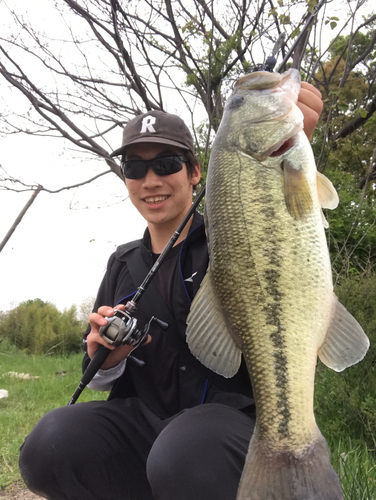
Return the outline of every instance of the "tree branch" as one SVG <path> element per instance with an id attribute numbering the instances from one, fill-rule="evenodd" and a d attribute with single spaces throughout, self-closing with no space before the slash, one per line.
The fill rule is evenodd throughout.
<path id="1" fill-rule="evenodd" d="M 0 187 L 0 190 L 13 191 L 20 192 L 35 191 L 33 192 L 40 191 L 44 191 L 53 194 L 59 193 L 63 191 L 72 189 L 86 185 L 103 176 L 113 171 L 110 169 L 103 172 L 85 181 L 68 186 L 63 187 L 56 190 L 53 190 L 46 188 L 40 184 L 36 185 L 28 185 L 17 179 L 9 177 L 1 177 L 0 180 L 2 182 L 10 182 L 13 184 L 18 184 L 24 187 L 26 189 L 14 189 L 7 187 Z"/>
<path id="2" fill-rule="evenodd" d="M 365 108 L 366 114 L 363 118 L 360 114 L 353 119 L 344 126 L 340 131 L 336 133 L 332 139 L 335 142 L 342 138 L 344 138 L 352 133 L 357 129 L 363 125 L 372 117 L 376 110 L 376 94 L 372 100 Z"/>
<path id="3" fill-rule="evenodd" d="M 38 187 L 33 191 L 32 195 L 26 204 L 23 208 L 13 224 L 3 240 L 0 244 L 0 252 L 1 252 L 19 224 L 27 211 L 35 200 L 41 189 L 42 188 Z"/>

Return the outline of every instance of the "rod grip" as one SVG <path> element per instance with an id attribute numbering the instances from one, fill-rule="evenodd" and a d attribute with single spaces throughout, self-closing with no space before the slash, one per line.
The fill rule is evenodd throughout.
<path id="1" fill-rule="evenodd" d="M 102 345 L 101 345 L 95 353 L 89 364 L 86 369 L 82 377 L 81 382 L 84 386 L 88 385 L 97 372 L 100 368 L 111 352 L 111 350 Z"/>
<path id="2" fill-rule="evenodd" d="M 86 369 L 76 390 L 67 405 L 73 405 L 77 400 L 80 395 L 84 389 L 90 382 L 94 376 L 100 368 L 112 350 L 106 348 L 105 346 L 101 345 L 96 352 L 90 362 Z"/>

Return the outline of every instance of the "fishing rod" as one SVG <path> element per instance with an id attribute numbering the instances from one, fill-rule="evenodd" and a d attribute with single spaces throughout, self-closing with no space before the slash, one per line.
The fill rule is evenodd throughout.
<path id="1" fill-rule="evenodd" d="M 146 325 L 143 330 L 138 329 L 137 324 L 137 320 L 133 314 L 137 307 L 137 305 L 165 258 L 167 254 L 179 237 L 184 228 L 197 208 L 205 193 L 205 185 L 196 197 L 191 207 L 150 270 L 141 284 L 138 288 L 133 298 L 126 303 L 124 312 L 115 308 L 114 316 L 105 318 L 108 322 L 106 326 L 100 328 L 99 333 L 105 339 L 107 343 L 116 347 L 120 345 L 132 345 L 133 350 L 146 341 L 151 323 L 155 321 L 163 330 L 167 329 L 169 325 L 163 321 L 153 316 Z M 77 388 L 68 403 L 68 405 L 73 405 L 107 358 L 111 351 L 102 344 L 94 355 L 86 369 Z"/>
<path id="2" fill-rule="evenodd" d="M 326 3 L 327 0 L 321 0 L 320 2 L 316 4 L 308 18 L 306 23 L 298 37 L 284 58 L 277 70 L 277 72 L 280 72 L 284 65 L 292 54 L 295 49 L 302 38 L 305 34 L 307 30 L 308 30 L 314 19 L 317 15 L 322 6 Z"/>
<path id="3" fill-rule="evenodd" d="M 283 60 L 275 72 L 281 72 L 281 71 L 288 60 L 291 57 L 299 43 L 302 39 L 313 22 L 318 13 L 321 8 L 328 0 L 322 0 L 315 5 L 299 35 L 283 59 Z M 266 71 L 273 72 L 276 62 L 276 58 L 279 51 L 284 43 L 285 33 L 281 33 L 278 38 L 273 48 L 271 55 L 267 58 L 263 64 L 256 65 L 252 71 Z"/>

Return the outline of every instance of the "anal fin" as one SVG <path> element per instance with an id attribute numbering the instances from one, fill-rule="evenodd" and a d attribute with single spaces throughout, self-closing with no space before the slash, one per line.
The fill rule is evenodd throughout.
<path id="1" fill-rule="evenodd" d="M 230 333 L 228 323 L 223 313 L 223 309 L 216 295 L 209 266 L 209 268 L 192 303 L 191 310 L 187 319 L 187 328 L 186 332 L 188 345 L 193 355 L 205 366 L 215 372 L 227 378 L 234 376 L 237 372 L 241 363 L 241 345 L 240 340 Z"/>

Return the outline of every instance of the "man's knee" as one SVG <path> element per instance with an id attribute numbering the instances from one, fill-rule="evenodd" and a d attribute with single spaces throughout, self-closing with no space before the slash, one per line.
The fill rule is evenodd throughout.
<path id="1" fill-rule="evenodd" d="M 198 498 L 235 499 L 238 485 L 254 423 L 250 418 L 238 411 L 224 405 L 208 404 L 187 410 L 173 420 L 161 433 L 155 442 L 150 452 L 147 464 L 147 474 L 155 497 L 159 500 Z"/>
<path id="2" fill-rule="evenodd" d="M 19 464 L 22 477 L 29 489 L 36 493 L 43 494 L 47 497 L 60 498 L 66 498 L 61 491 L 59 485 L 62 480 L 69 478 L 69 482 L 73 483 L 76 471 L 83 468 L 89 456 L 94 464 L 96 460 L 95 451 L 90 445 L 93 439 L 88 439 L 87 433 L 89 432 L 90 424 L 89 419 L 92 403 L 83 403 L 83 405 L 67 406 L 55 409 L 43 416 L 26 438 L 20 450 Z"/>
<path id="3" fill-rule="evenodd" d="M 41 419 L 26 439 L 20 454 L 20 466 L 21 474 L 29 488 L 42 496 L 56 500 L 72 498 L 86 500 L 110 498 L 114 499 L 139 498 L 148 499 L 152 497 L 145 470 L 145 458 L 148 454 L 156 436 L 156 432 L 141 409 L 137 398 L 133 400 L 119 400 L 90 402 L 59 408 L 50 412 Z"/>
<path id="4" fill-rule="evenodd" d="M 21 475 L 27 486 L 36 493 L 42 494 L 52 479 L 51 469 L 53 468 L 55 451 L 61 447 L 57 441 L 62 438 L 57 426 L 59 419 L 59 409 L 50 412 L 41 419 L 26 438 L 20 450 L 19 464 Z"/>

